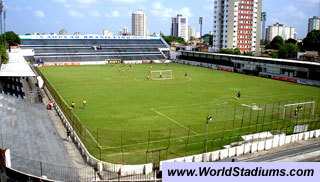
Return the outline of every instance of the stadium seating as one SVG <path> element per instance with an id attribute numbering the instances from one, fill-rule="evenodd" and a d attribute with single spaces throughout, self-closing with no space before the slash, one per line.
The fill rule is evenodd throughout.
<path id="1" fill-rule="evenodd" d="M 23 91 L 23 86 L 22 81 L 20 77 L 2 77 L 1 76 L 0 81 L 3 85 L 3 87 L 1 91 L 4 94 L 13 96 L 24 99 L 25 97 L 25 93 Z"/>
<path id="2" fill-rule="evenodd" d="M 93 61 L 103 61 L 107 59 L 135 60 L 159 60 L 166 59 L 164 55 L 160 52 L 159 48 L 167 48 L 166 44 L 160 39 L 158 40 L 125 39 L 81 39 L 77 40 L 67 39 L 63 39 L 59 40 L 55 39 L 50 40 L 48 39 L 22 39 L 21 49 L 22 48 L 34 49 L 35 55 L 35 61 L 48 62 L 70 62 Z"/>

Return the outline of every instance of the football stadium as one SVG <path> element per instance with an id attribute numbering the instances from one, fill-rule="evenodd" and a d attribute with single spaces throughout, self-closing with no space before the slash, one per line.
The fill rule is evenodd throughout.
<path id="1" fill-rule="evenodd" d="M 220 149 L 227 145 L 244 142 L 241 136 L 268 131 L 273 134 L 280 133 L 291 134 L 297 132 L 297 125 L 302 126 L 308 125 L 308 130 L 318 128 L 320 88 L 314 87 L 225 71 L 221 71 L 225 62 L 220 62 L 220 70 L 205 67 L 173 63 L 168 58 L 168 53 L 163 52 L 168 45 L 159 37 L 115 37 L 61 37 L 41 37 L 35 38 L 22 37 L 22 48 L 34 48 L 34 61 L 40 65 L 37 70 L 44 80 L 49 92 L 55 97 L 55 101 L 70 120 L 75 130 L 92 155 L 100 160 L 112 163 L 135 164 L 154 163 L 155 167 L 159 161 L 199 154 Z M 295 115 L 295 109 L 299 106 L 303 106 L 299 113 Z M 87 108 L 83 107 L 82 100 L 87 100 Z M 72 101 L 76 104 L 74 110 L 70 109 Z M 240 97 L 236 96 L 240 91 Z"/>
<path id="2" fill-rule="evenodd" d="M 62 121 L 71 132 L 73 140 L 80 148 L 88 163 L 103 170 L 128 175 L 130 170 L 139 170 L 136 174 L 147 174 L 155 170 L 160 170 L 162 161 L 185 161 L 189 162 L 212 161 L 240 155 L 240 149 L 232 155 L 230 151 L 237 147 L 243 147 L 242 154 L 254 151 L 253 144 L 264 142 L 262 150 L 267 150 L 267 142 L 273 138 L 297 135 L 309 132 L 309 138 L 317 137 L 319 133 L 313 131 L 320 129 L 320 63 L 244 56 L 237 56 L 214 53 L 180 51 L 176 53 L 170 52 L 168 44 L 159 36 L 142 37 L 83 35 L 79 36 L 21 35 L 22 42 L 20 46 L 24 59 L 29 62 L 32 69 L 38 77 L 38 85 L 49 97 Z M 24 94 L 10 86 L 3 86 L 3 93 L 24 98 Z M 215 157 L 215 151 L 219 151 L 219 157 Z M 226 156 L 221 151 L 229 150 Z M 10 80 L 2 85 L 12 84 Z M 250 144 L 248 151 L 244 146 Z"/>

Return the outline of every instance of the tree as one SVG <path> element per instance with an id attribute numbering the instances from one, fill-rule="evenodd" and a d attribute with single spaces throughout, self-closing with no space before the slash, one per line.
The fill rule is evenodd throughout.
<path id="1" fill-rule="evenodd" d="M 234 50 L 234 54 L 239 55 L 241 55 L 241 52 L 239 48 L 235 48 Z"/>
<path id="2" fill-rule="evenodd" d="M 221 53 L 230 54 L 234 54 L 234 50 L 232 49 L 221 49 L 220 51 Z"/>
<path id="3" fill-rule="evenodd" d="M 209 45 L 212 46 L 213 46 L 213 35 L 210 35 L 209 40 Z"/>
<path id="4" fill-rule="evenodd" d="M 279 57 L 282 58 L 296 58 L 297 54 L 297 53 L 299 50 L 298 46 L 296 44 L 290 43 L 288 43 L 286 44 L 280 48 L 279 53 Z"/>
<path id="5" fill-rule="evenodd" d="M 172 42 L 174 42 L 174 41 L 184 45 L 185 45 L 189 44 L 185 42 L 183 38 L 179 37 L 169 36 L 162 36 L 165 41 L 169 44 Z"/>
<path id="6" fill-rule="evenodd" d="M 289 39 L 284 42 L 286 43 L 290 43 L 297 44 L 297 41 L 295 39 L 289 38 Z"/>
<path id="7" fill-rule="evenodd" d="M 3 39 L 5 36 L 6 42 L 9 46 L 16 46 L 21 44 L 21 40 L 19 36 L 13 32 L 12 31 L 8 31 L 10 32 L 7 32 L 3 35 L 1 37 L 1 42 L 3 42 Z"/>
<path id="8" fill-rule="evenodd" d="M 244 55 L 249 56 L 253 56 L 253 53 L 249 51 L 245 52 L 244 51 Z"/>
<path id="9" fill-rule="evenodd" d="M 0 64 L 4 63 L 4 64 L 8 63 L 9 59 L 9 58 L 4 46 L 2 45 L 1 44 L 0 49 L 1 63 Z"/>
<path id="10" fill-rule="evenodd" d="M 273 51 L 268 55 L 272 58 L 278 58 L 278 53 L 274 51 Z"/>
<path id="11" fill-rule="evenodd" d="M 312 51 L 318 51 L 319 53 L 320 49 L 320 30 L 314 30 L 310 32 L 309 32 L 306 37 L 303 41 L 304 48 L 307 50 Z"/>
<path id="12" fill-rule="evenodd" d="M 272 49 L 279 50 L 281 46 L 283 46 L 285 43 L 282 37 L 281 36 L 277 36 L 271 41 L 270 45 Z"/>

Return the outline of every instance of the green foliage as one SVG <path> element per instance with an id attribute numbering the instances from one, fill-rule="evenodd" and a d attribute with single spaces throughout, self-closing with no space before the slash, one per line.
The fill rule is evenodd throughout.
<path id="1" fill-rule="evenodd" d="M 286 45 L 288 43 L 297 44 L 297 41 L 294 39 L 291 38 L 285 41 Z"/>
<path id="2" fill-rule="evenodd" d="M 172 42 L 177 42 L 184 45 L 188 45 L 188 43 L 184 41 L 184 39 L 180 37 L 168 36 L 162 36 L 165 41 L 169 44 Z"/>
<path id="3" fill-rule="evenodd" d="M 234 54 L 239 55 L 241 55 L 241 52 L 239 48 L 235 48 L 234 50 Z"/>
<path id="4" fill-rule="evenodd" d="M 212 46 L 213 46 L 213 35 L 210 35 L 209 40 L 209 45 Z"/>
<path id="5" fill-rule="evenodd" d="M 271 47 L 270 45 L 270 41 L 268 40 L 260 40 L 260 45 L 264 45 L 265 47 L 265 49 L 270 49 Z"/>
<path id="6" fill-rule="evenodd" d="M 279 57 L 282 58 L 286 59 L 287 58 L 296 58 L 297 54 L 297 53 L 299 50 L 298 46 L 295 44 L 292 43 L 288 43 L 286 44 L 280 48 L 279 53 Z"/>
<path id="7" fill-rule="evenodd" d="M 8 53 L 6 51 L 3 45 L 1 45 L 0 48 L 1 61 L 1 65 L 3 63 L 4 64 L 8 63 L 9 59 Z"/>
<path id="8" fill-rule="evenodd" d="M 303 41 L 304 48 L 309 51 L 320 51 L 320 30 L 314 30 L 310 32 L 309 32 L 306 37 Z"/>
<path id="9" fill-rule="evenodd" d="M 6 40 L 6 44 L 10 46 L 16 46 L 21 44 L 21 40 L 19 36 L 13 32 L 11 31 L 7 32 L 4 35 L 2 34 L 0 39 L 2 44 L 3 40 L 4 36 Z"/>
<path id="10" fill-rule="evenodd" d="M 243 53 L 245 54 L 243 55 L 250 56 L 254 56 L 254 54 L 252 52 L 248 51 Z"/>
<path id="11" fill-rule="evenodd" d="M 221 53 L 230 54 L 234 54 L 234 50 L 232 49 L 228 49 L 230 48 L 226 49 L 221 49 L 220 51 Z"/>
<path id="12" fill-rule="evenodd" d="M 272 58 L 278 58 L 278 53 L 274 51 L 273 51 L 268 55 Z"/>
<path id="13" fill-rule="evenodd" d="M 271 41 L 270 45 L 272 49 L 279 50 L 285 43 L 282 37 L 281 36 L 277 36 Z"/>

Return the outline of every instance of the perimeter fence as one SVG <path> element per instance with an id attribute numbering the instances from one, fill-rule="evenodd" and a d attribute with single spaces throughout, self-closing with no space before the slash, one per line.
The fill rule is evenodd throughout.
<path id="1" fill-rule="evenodd" d="M 49 81 L 36 66 L 37 73 L 43 78 L 45 85 L 62 111 L 69 121 L 75 131 L 90 153 L 98 159 L 112 163 L 123 164 L 136 164 L 153 163 L 156 168 L 160 160 L 164 160 L 198 154 L 220 149 L 227 145 L 234 144 L 238 142 L 244 142 L 242 136 L 257 133 L 269 131 L 272 134 L 282 133 L 289 134 L 313 130 L 320 128 L 320 98 L 314 97 L 287 100 L 268 103 L 237 106 L 237 107 L 218 108 L 210 110 L 208 116 L 212 116 L 212 120 L 204 120 L 203 124 L 191 125 L 163 130 L 156 130 L 140 132 L 120 131 L 116 131 L 100 128 L 93 130 L 87 130 L 80 120 L 73 112 Z M 295 105 L 286 107 L 284 105 L 295 104 Z M 299 107 L 298 112 L 294 111 Z M 314 102 L 313 103 L 304 104 L 308 102 Z"/>

